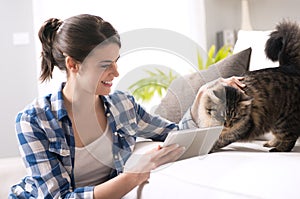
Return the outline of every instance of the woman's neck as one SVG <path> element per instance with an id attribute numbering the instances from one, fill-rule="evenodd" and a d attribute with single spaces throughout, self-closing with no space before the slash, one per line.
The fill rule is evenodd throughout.
<path id="1" fill-rule="evenodd" d="M 79 146 L 83 146 L 89 144 L 97 138 L 102 135 L 105 130 L 107 122 L 104 112 L 104 108 L 103 103 L 100 97 L 96 95 L 87 92 L 79 88 L 74 89 L 70 84 L 66 83 L 65 87 L 63 89 L 64 102 L 69 116 L 72 122 L 72 126 L 74 131 L 75 139 L 75 143 L 77 137 L 77 143 L 79 143 Z"/>

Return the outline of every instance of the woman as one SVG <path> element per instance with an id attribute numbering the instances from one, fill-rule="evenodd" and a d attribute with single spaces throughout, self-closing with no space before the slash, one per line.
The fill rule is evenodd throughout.
<path id="1" fill-rule="evenodd" d="M 174 161 L 184 152 L 184 148 L 177 145 L 154 149 L 142 157 L 134 159 L 131 155 L 137 137 L 149 138 L 158 141 L 163 141 L 171 130 L 196 127 L 189 112 L 179 125 L 175 124 L 158 117 L 149 114 L 135 102 L 133 96 L 117 91 L 110 95 L 113 79 L 119 76 L 116 63 L 119 57 L 120 39 L 116 30 L 107 22 L 97 16 L 84 14 L 72 17 L 64 21 L 53 19 L 47 20 L 40 29 L 39 34 L 42 46 L 41 81 L 51 79 L 54 66 L 67 73 L 67 81 L 62 84 L 58 91 L 36 100 L 17 115 L 16 128 L 21 153 L 29 174 L 18 184 L 12 187 L 10 198 L 120 198 L 134 188 L 147 180 L 152 170 L 163 164 Z"/>

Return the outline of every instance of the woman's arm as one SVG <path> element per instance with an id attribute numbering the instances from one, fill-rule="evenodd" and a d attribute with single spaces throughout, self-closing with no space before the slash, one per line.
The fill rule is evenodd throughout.
<path id="1" fill-rule="evenodd" d="M 144 182 L 145 181 L 147 181 L 150 176 L 150 172 L 145 172 L 141 173 L 122 173 L 106 182 L 103 183 L 94 187 L 94 199 L 119 199 L 121 198 L 137 186 Z"/>
<path id="2" fill-rule="evenodd" d="M 150 172 L 160 166 L 164 164 L 176 161 L 183 153 L 186 150 L 178 145 L 171 145 L 166 147 L 161 148 L 161 147 L 156 148 L 144 154 L 132 154 L 130 158 L 127 161 L 124 167 L 124 172 L 116 177 L 102 184 L 95 186 L 94 193 L 94 198 L 97 199 L 117 199 L 121 198 L 137 186 L 148 180 L 150 176 Z"/>
<path id="3" fill-rule="evenodd" d="M 13 191 L 12 191 L 17 197 L 23 194 L 27 195 L 30 193 L 32 197 L 37 198 L 93 198 L 93 187 L 84 187 L 72 190 L 71 179 L 70 175 L 72 166 L 69 147 L 64 137 L 57 136 L 58 130 L 61 134 L 62 129 L 55 129 L 45 118 L 42 120 L 37 120 L 35 116 L 28 115 L 24 113 L 20 113 L 17 117 L 16 125 L 17 135 L 20 147 L 19 146 L 21 154 L 26 166 L 28 175 L 26 178 L 26 185 L 22 186 L 21 184 L 14 186 Z M 46 123 L 48 124 L 48 128 L 46 128 Z M 23 189 L 23 193 L 19 192 Z M 50 136 L 45 134 L 52 134 Z"/>

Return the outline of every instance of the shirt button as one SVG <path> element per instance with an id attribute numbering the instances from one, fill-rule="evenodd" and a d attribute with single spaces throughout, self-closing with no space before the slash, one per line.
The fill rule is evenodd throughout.
<path id="1" fill-rule="evenodd" d="M 117 136 L 118 134 L 118 132 L 114 132 L 114 135 Z"/>
<path id="2" fill-rule="evenodd" d="M 108 117 L 112 114 L 109 113 L 107 113 L 106 116 Z"/>
<path id="3" fill-rule="evenodd" d="M 116 155 L 114 155 L 114 159 L 116 159 L 117 161 L 118 157 L 117 155 Z"/>

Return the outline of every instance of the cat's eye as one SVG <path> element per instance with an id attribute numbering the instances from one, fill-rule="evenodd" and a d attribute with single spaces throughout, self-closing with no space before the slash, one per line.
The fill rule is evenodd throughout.
<path id="1" fill-rule="evenodd" d="M 241 118 L 237 117 L 232 117 L 231 120 L 235 122 L 239 120 Z"/>
<path id="2" fill-rule="evenodd" d="M 213 112 L 216 112 L 216 109 L 214 109 L 208 108 L 207 111 L 208 114 L 211 115 L 212 115 Z"/>

